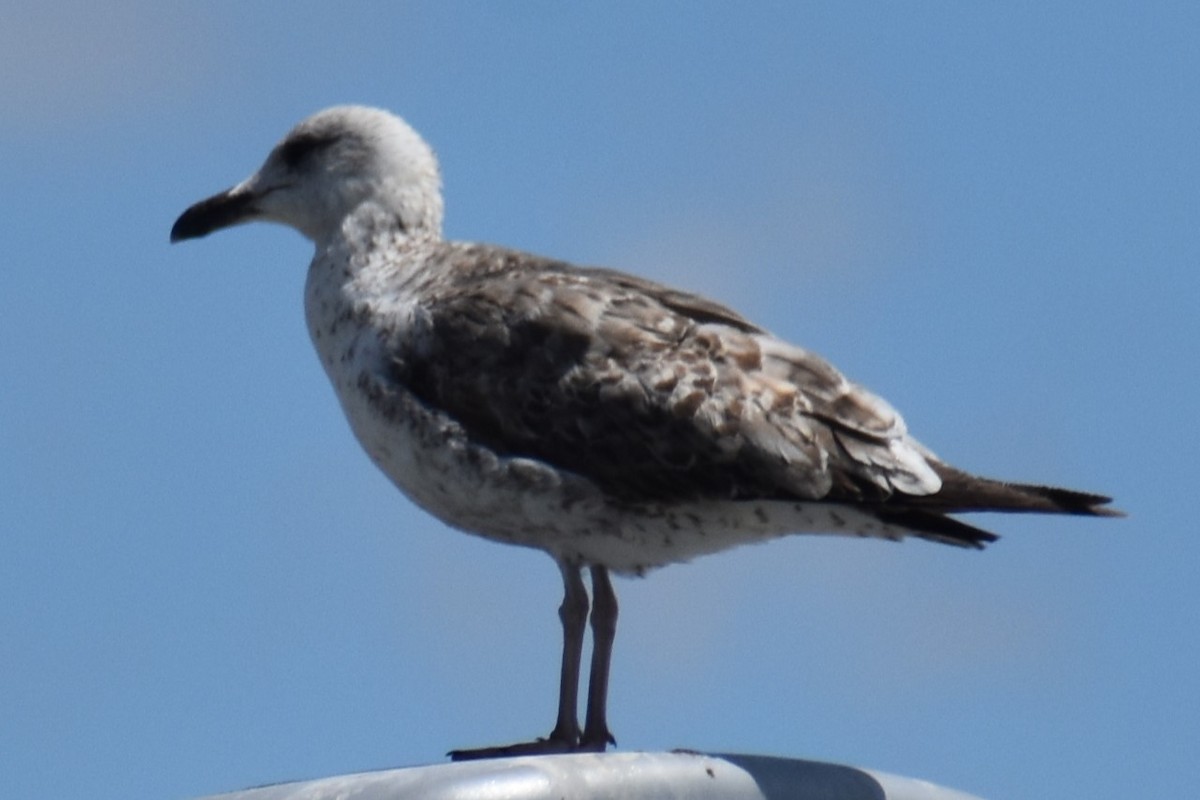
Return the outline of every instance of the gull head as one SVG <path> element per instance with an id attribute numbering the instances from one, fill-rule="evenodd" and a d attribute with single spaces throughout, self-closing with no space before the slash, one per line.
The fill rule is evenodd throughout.
<path id="1" fill-rule="evenodd" d="M 441 181 L 435 154 L 422 138 L 401 118 L 380 109 L 358 106 L 338 106 L 321 111 L 297 124 L 271 151 L 260 169 L 241 183 L 191 206 L 178 218 L 171 231 L 171 242 L 204 236 L 216 230 L 259 219 L 289 225 L 319 245 L 342 232 L 345 225 L 358 221 L 366 224 L 391 226 L 404 234 L 440 236 L 442 219 Z"/>

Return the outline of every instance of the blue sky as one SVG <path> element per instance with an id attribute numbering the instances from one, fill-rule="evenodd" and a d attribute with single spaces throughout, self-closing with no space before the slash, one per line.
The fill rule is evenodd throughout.
<path id="1" fill-rule="evenodd" d="M 1195 500 L 1200 339 L 1200 12 L 1188 3 L 852 4 L 406 4 L 216 3 L 202 5 L 5 3 L 0 35 L 0 215 L 5 264 L 0 309 L 0 769 L 11 796 L 185 798 L 277 780 L 440 761 L 445 750 L 543 735 L 552 723 L 558 653 L 559 576 L 547 557 L 456 534 L 414 509 L 370 464 L 351 437 L 302 327 L 301 288 L 311 245 L 286 228 L 253 225 L 171 248 L 169 225 L 188 204 L 245 177 L 293 122 L 329 104 L 360 101 L 398 111 L 433 143 L 444 164 L 448 234 L 636 272 L 720 297 L 780 335 L 817 351 L 900 408 L 915 434 L 948 460 L 979 473 L 1114 493 L 1127 521 L 980 517 L 1005 538 L 985 552 L 800 536 L 617 582 L 622 606 L 611 697 L 612 726 L 623 748 L 757 752 L 846 762 L 933 780 L 992 798 L 1188 796 L 1200 778 L 1200 601 Z"/>

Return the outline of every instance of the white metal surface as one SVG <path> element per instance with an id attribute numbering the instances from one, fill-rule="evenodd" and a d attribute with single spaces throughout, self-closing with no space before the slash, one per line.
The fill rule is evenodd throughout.
<path id="1" fill-rule="evenodd" d="M 980 800 L 973 796 L 922 781 L 829 763 L 759 756 L 637 752 L 519 757 L 386 770 L 274 785 L 209 797 L 199 800 L 563 800 L 834 800 Z"/>

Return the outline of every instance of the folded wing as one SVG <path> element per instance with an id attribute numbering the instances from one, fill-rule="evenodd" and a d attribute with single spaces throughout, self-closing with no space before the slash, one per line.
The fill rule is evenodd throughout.
<path id="1" fill-rule="evenodd" d="M 474 439 L 503 454 L 535 458 L 588 477 L 612 496 L 628 502 L 715 499 L 767 499 L 881 503 L 896 495 L 934 495 L 942 485 L 924 450 L 909 438 L 899 415 L 884 401 L 852 383 L 819 357 L 770 336 L 732 311 L 707 300 L 620 273 L 544 261 L 531 271 L 528 255 L 481 249 L 460 261 L 478 265 L 424 306 L 417 327 L 423 332 L 392 352 L 391 373 L 427 404 L 457 419 Z"/>

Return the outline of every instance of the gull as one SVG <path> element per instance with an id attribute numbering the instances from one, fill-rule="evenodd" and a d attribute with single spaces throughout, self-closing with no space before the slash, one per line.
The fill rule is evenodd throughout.
<path id="1" fill-rule="evenodd" d="M 618 608 L 609 573 L 633 575 L 748 543 L 799 533 L 829 533 L 897 540 L 910 536 L 959 547 L 981 548 L 998 537 L 951 516 L 961 512 L 988 511 L 1120 516 L 1106 496 L 1048 486 L 1005 482 L 974 476 L 942 461 L 910 435 L 896 410 L 813 353 L 783 341 L 720 303 L 622 272 L 579 266 L 493 245 L 447 241 L 442 236 L 443 206 L 439 165 L 431 148 L 406 122 L 385 110 L 338 105 L 297 123 L 247 180 L 187 208 L 170 230 L 172 243 L 260 219 L 290 226 L 315 244 L 303 294 L 308 332 L 355 436 L 375 464 L 414 503 L 454 528 L 498 542 L 543 550 L 555 560 L 563 578 L 563 646 L 556 724 L 548 735 L 530 742 L 450 752 L 453 759 L 575 751 L 601 752 L 614 741 L 607 721 L 607 695 Z M 593 643 L 584 726 L 578 722 L 580 672 L 589 608 Z M 592 600 L 582 578 L 590 572 Z"/>

